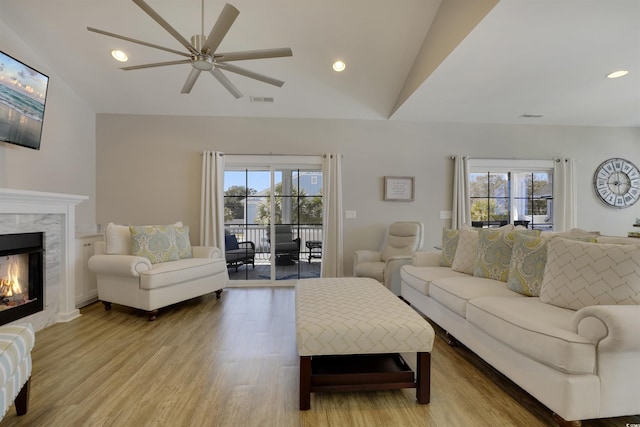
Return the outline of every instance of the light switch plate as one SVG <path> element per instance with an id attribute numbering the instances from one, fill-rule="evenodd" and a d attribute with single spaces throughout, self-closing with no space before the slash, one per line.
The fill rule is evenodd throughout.
<path id="1" fill-rule="evenodd" d="M 452 211 L 440 211 L 440 219 L 451 219 L 452 217 Z"/>
<path id="2" fill-rule="evenodd" d="M 354 210 L 346 210 L 345 213 L 345 219 L 355 219 L 357 218 L 356 211 Z"/>

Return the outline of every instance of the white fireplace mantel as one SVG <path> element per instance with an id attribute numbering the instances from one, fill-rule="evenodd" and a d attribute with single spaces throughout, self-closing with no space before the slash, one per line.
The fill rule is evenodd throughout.
<path id="1" fill-rule="evenodd" d="M 87 196 L 21 190 L 0 188 L 0 214 L 58 214 L 63 217 L 61 223 L 60 262 L 60 292 L 59 307 L 55 317 L 58 322 L 67 322 L 79 316 L 79 311 L 75 307 L 75 277 L 74 272 L 75 206 L 88 198 Z"/>

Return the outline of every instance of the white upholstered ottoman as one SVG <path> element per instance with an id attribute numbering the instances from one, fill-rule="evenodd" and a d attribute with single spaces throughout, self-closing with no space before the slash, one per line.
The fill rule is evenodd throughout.
<path id="1" fill-rule="evenodd" d="M 297 346 L 300 357 L 300 410 L 310 409 L 310 393 L 325 391 L 353 391 L 416 388 L 416 397 L 419 403 L 428 403 L 430 398 L 430 353 L 433 347 L 434 331 L 428 322 L 380 283 L 371 278 L 328 278 L 299 280 L 296 285 L 295 301 Z M 417 366 L 415 374 L 401 357 L 400 353 L 417 352 Z"/>

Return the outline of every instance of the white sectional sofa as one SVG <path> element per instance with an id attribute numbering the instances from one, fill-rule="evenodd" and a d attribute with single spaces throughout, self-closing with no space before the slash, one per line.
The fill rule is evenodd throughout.
<path id="1" fill-rule="evenodd" d="M 562 425 L 580 425 L 582 420 L 640 414 L 640 305 L 640 244 L 640 240 L 597 238 L 576 232 L 557 235 L 525 236 L 518 230 L 479 230 L 466 227 L 459 231 L 445 230 L 443 234 L 443 252 L 417 252 L 412 263 L 401 268 L 401 296 L 415 308 L 554 412 L 555 420 Z"/>
<path id="2" fill-rule="evenodd" d="M 149 320 L 155 320 L 160 308 L 216 291 L 217 298 L 229 281 L 225 257 L 221 250 L 215 247 L 191 246 L 189 239 L 189 229 L 180 222 L 172 225 L 162 226 L 128 226 L 109 224 L 105 231 L 105 241 L 95 243 L 95 254 L 89 260 L 89 269 L 97 275 L 98 297 L 108 310 L 115 303 L 148 311 Z"/>

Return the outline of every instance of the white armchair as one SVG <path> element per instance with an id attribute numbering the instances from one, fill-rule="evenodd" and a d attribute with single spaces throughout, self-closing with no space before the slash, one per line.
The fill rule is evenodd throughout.
<path id="1" fill-rule="evenodd" d="M 424 225 L 420 222 L 395 222 L 390 225 L 387 235 L 380 251 L 370 250 L 357 250 L 354 254 L 354 277 L 370 277 L 376 279 L 397 295 L 400 295 L 400 269 L 403 265 L 410 264 L 414 253 L 422 249 L 424 237 Z"/>
<path id="2" fill-rule="evenodd" d="M 141 232 L 134 235 L 128 226 L 110 224 L 105 228 L 105 242 L 95 242 L 95 253 L 89 260 L 89 269 L 97 275 L 98 297 L 108 311 L 113 303 L 146 310 L 150 320 L 155 320 L 160 308 L 203 295 L 214 292 L 218 298 L 229 280 L 224 253 L 217 247 L 191 246 L 188 237 L 188 228 L 179 223 L 169 226 L 130 227 Z M 158 258 L 171 254 L 168 260 Z M 175 254 L 174 245 L 179 250 Z"/>

